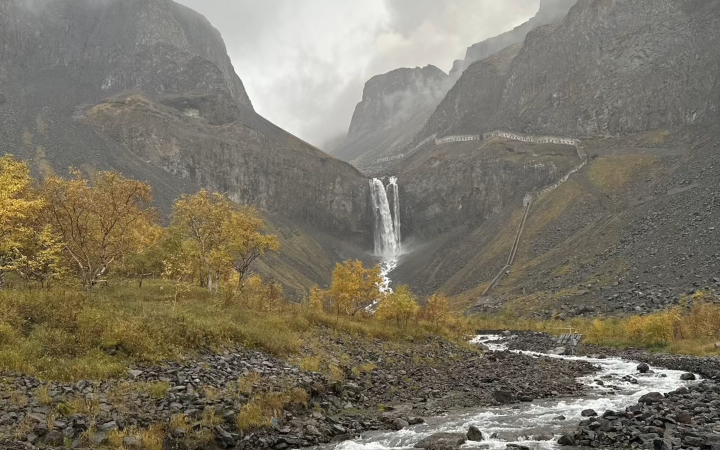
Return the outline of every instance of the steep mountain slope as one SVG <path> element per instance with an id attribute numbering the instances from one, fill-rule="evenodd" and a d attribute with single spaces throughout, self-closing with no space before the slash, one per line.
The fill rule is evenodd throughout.
<path id="1" fill-rule="evenodd" d="M 363 171 L 371 171 L 378 159 L 393 157 L 420 131 L 430 115 L 450 87 L 450 80 L 447 74 L 432 65 L 421 68 L 402 68 L 371 78 L 365 85 L 362 100 L 356 107 L 345 142 L 333 152 L 334 156 L 351 163 Z"/>
<path id="2" fill-rule="evenodd" d="M 392 275 L 397 282 L 410 283 L 420 292 L 441 291 L 453 296 L 459 309 L 469 307 L 471 312 L 488 312 L 506 309 L 518 314 L 542 317 L 646 312 L 678 303 L 684 295 L 700 289 L 719 289 L 720 241 L 717 236 L 720 213 L 720 191 L 717 184 L 717 169 L 720 165 L 720 145 L 717 139 L 718 127 L 714 126 L 676 131 L 658 131 L 614 138 L 592 139 L 583 142 L 590 157 L 590 163 L 558 189 L 536 199 L 531 208 L 514 265 L 488 297 L 481 297 L 484 288 L 505 263 L 522 213 L 521 203 L 518 199 L 483 223 L 461 226 L 428 241 Z"/>
<path id="3" fill-rule="evenodd" d="M 246 92 L 229 59 L 220 34 L 201 15 L 169 0 L 11 0 L 0 2 L 0 153 L 13 153 L 32 160 L 37 171 L 65 173 L 70 164 L 88 170 L 113 169 L 153 184 L 157 201 L 166 210 L 177 195 L 203 187 L 226 192 L 236 201 L 258 206 L 281 223 L 297 220 L 302 227 L 311 227 L 320 241 L 344 241 L 349 249 L 371 249 L 372 220 L 367 181 L 354 167 L 335 159 L 282 130 L 255 113 Z M 339 253 L 316 242 L 310 246 L 317 252 Z M 305 272 L 319 283 L 326 278 L 315 278 L 316 269 Z"/>
<path id="4" fill-rule="evenodd" d="M 549 24 L 558 22 L 564 18 L 572 6 L 577 3 L 577 0 L 541 0 L 538 13 L 526 22 L 507 32 L 480 42 L 473 45 L 467 49 L 465 59 L 456 62 L 451 74 L 457 77 L 474 62 L 484 59 L 500 51 L 509 46 L 523 42 L 528 33 L 538 27 Z"/>
<path id="5" fill-rule="evenodd" d="M 463 75 L 436 110 L 418 139 L 424 136 L 483 132 L 498 128 L 530 133 L 578 136 L 631 133 L 661 128 L 707 123 L 717 119 L 720 108 L 720 79 L 717 74 L 720 67 L 720 56 L 716 51 L 720 37 L 720 3 L 707 1 L 676 2 L 667 0 L 608 1 L 580 0 L 561 24 L 539 28 L 529 33 L 519 54 L 512 62 L 508 71 L 499 75 L 494 85 L 504 86 L 495 103 L 481 105 L 470 100 L 474 94 L 486 89 L 487 78 L 476 75 L 485 61 L 475 62 Z"/>
<path id="6" fill-rule="evenodd" d="M 720 288 L 716 273 L 720 243 L 714 234 L 717 222 L 718 112 L 720 107 L 719 54 L 715 51 L 720 43 L 720 3 L 707 1 L 622 1 L 580 0 L 563 22 L 532 30 L 521 47 L 512 47 L 469 66 L 415 139 L 416 143 L 430 136 L 477 134 L 497 129 L 530 134 L 581 137 L 591 162 L 560 188 L 537 199 L 532 205 L 514 266 L 487 299 L 479 296 L 506 262 L 522 214 L 520 193 L 508 188 L 508 197 L 495 199 L 496 210 L 479 200 L 471 204 L 485 206 L 485 216 L 475 214 L 476 220 L 465 220 L 463 197 L 475 187 L 470 181 L 462 182 L 433 204 L 442 225 L 426 220 L 427 201 L 418 199 L 416 192 L 427 192 L 429 176 L 453 181 L 473 159 L 468 157 L 449 172 L 417 171 L 417 161 L 430 161 L 440 152 L 459 155 L 468 143 L 435 145 L 431 140 L 410 158 L 396 163 L 407 170 L 399 176 L 406 201 L 403 223 L 413 224 L 404 233 L 416 249 L 393 274 L 395 282 L 410 284 L 424 294 L 439 289 L 456 297 L 459 305 L 475 305 L 473 312 L 509 306 L 517 311 L 542 315 L 646 311 L 679 301 L 681 294 L 704 287 Z M 483 144 L 472 141 L 475 151 L 483 151 Z M 435 192 L 423 195 L 428 200 Z"/>
<path id="7" fill-rule="evenodd" d="M 332 153 L 339 158 L 350 162 L 365 173 L 380 174 L 392 172 L 400 165 L 394 160 L 414 151 L 418 140 L 414 138 L 423 128 L 434 109 L 463 71 L 474 62 L 491 56 L 509 47 L 513 47 L 517 51 L 528 32 L 540 26 L 561 20 L 578 0 L 542 0 L 537 14 L 527 22 L 508 32 L 474 45 L 468 48 L 465 60 L 456 60 L 448 76 L 434 66 L 412 69 L 400 69 L 374 77 L 366 83 L 362 101 L 357 105 L 346 141 Z M 477 106 L 485 104 L 474 98 L 468 101 Z M 484 92 L 490 91 L 485 87 Z"/>

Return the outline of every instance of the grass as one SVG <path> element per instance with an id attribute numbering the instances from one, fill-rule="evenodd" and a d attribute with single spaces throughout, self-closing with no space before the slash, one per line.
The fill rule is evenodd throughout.
<path id="1" fill-rule="evenodd" d="M 570 327 L 585 336 L 583 342 L 608 347 L 636 347 L 675 354 L 687 354 L 701 356 L 720 355 L 720 351 L 715 344 L 720 341 L 720 306 L 714 296 L 706 292 L 699 292 L 684 299 L 680 305 L 666 310 L 643 316 L 614 317 L 589 319 L 585 318 L 577 318 L 565 321 L 556 320 L 538 321 L 521 318 L 509 311 L 496 316 L 475 316 L 470 321 L 476 328 L 485 330 L 502 329 L 541 331 L 553 334 L 564 333 Z"/>
<path id="2" fill-rule="evenodd" d="M 286 407 L 293 405 L 299 405 L 306 406 L 309 399 L 308 393 L 302 389 L 296 388 L 282 393 L 270 392 L 266 392 L 255 396 L 246 404 L 242 408 L 236 417 L 236 421 L 238 428 L 244 431 L 266 428 L 272 426 L 272 419 L 280 417 Z"/>
<path id="3" fill-rule="evenodd" d="M 599 158 L 592 163 L 588 171 L 588 177 L 602 192 L 609 193 L 613 193 L 617 192 L 626 186 L 635 178 L 637 174 L 650 172 L 653 168 L 657 161 L 656 157 L 648 155 L 618 155 Z"/>
<path id="4" fill-rule="evenodd" d="M 273 303 L 270 307 L 253 293 L 241 295 L 231 299 L 225 296 L 210 296 L 205 289 L 193 288 L 174 303 L 173 287 L 162 281 L 148 280 L 140 289 L 134 283 L 120 284 L 91 293 L 59 288 L 51 290 L 0 290 L 0 369 L 26 373 L 45 380 L 105 379 L 124 376 L 131 364 L 143 364 L 182 359 L 201 351 L 218 351 L 240 345 L 260 350 L 281 358 L 299 355 L 308 337 L 319 327 L 357 336 L 394 341 L 414 340 L 436 334 L 431 324 L 420 323 L 415 327 L 397 328 L 394 324 L 369 317 L 338 317 L 285 301 Z M 462 334 L 462 328 L 447 326 L 438 333 L 457 340 Z M 147 391 L 153 396 L 164 397 L 164 387 L 157 386 Z"/>

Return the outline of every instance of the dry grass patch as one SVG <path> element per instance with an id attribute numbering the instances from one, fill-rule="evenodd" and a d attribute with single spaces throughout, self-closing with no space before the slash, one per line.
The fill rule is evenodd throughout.
<path id="1" fill-rule="evenodd" d="M 252 393 L 256 384 L 261 380 L 261 375 L 256 372 L 252 372 L 247 375 L 238 378 L 237 383 L 237 389 L 238 393 L 248 395 Z"/>
<path id="2" fill-rule="evenodd" d="M 243 407 L 236 417 L 237 427 L 244 431 L 260 429 L 269 427 L 273 424 L 271 419 L 281 417 L 284 409 L 290 405 L 299 405 L 306 406 L 309 399 L 307 392 L 299 388 L 286 391 L 283 393 L 267 392 L 255 396 L 246 404 Z"/>
<path id="3" fill-rule="evenodd" d="M 592 162 L 588 171 L 588 177 L 602 192 L 609 193 L 616 193 L 626 186 L 640 173 L 647 173 L 652 175 L 653 169 L 658 160 L 656 157 L 649 155 L 618 155 L 599 158 Z"/>
<path id="4" fill-rule="evenodd" d="M 684 299 L 681 304 L 670 309 L 643 316 L 614 317 L 593 319 L 577 318 L 562 321 L 558 320 L 537 321 L 520 317 L 510 309 L 499 315 L 480 315 L 472 318 L 471 322 L 477 329 L 496 330 L 508 329 L 538 331 L 554 334 L 563 333 L 569 326 L 585 336 L 584 342 L 609 347 L 637 347 L 677 354 L 688 354 L 701 356 L 720 355 L 720 349 L 716 348 L 715 343 L 720 341 L 720 305 L 717 298 L 706 292 L 699 292 Z"/>

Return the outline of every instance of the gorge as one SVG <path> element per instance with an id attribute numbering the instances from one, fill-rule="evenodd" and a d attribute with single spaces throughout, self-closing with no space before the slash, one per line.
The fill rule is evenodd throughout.
<path id="1" fill-rule="evenodd" d="M 0 448 L 10 450 L 91 449 L 138 450 L 409 450 L 523 450 L 585 448 L 720 450 L 720 0 L 539 0 L 473 1 L 193 0 L 198 7 L 226 16 L 224 32 L 247 32 L 228 49 L 220 32 L 200 13 L 173 0 L 0 0 Z M 259 92 L 291 111 L 302 94 L 306 116 L 285 124 L 307 137 L 305 125 L 320 122 L 330 136 L 337 102 L 351 114 L 346 136 L 323 151 L 263 117 Z M 502 12 L 515 28 L 465 48 L 485 31 L 472 5 Z M 448 73 L 429 62 L 434 48 L 416 43 L 417 32 L 458 47 L 445 63 L 464 53 Z M 300 59 L 284 71 L 282 46 L 291 46 Z M 423 63 L 388 71 L 380 55 L 393 54 L 392 64 Z M 332 40 L 315 33 L 318 24 L 330 27 Z M 473 33 L 472 41 L 452 40 L 460 33 Z M 312 51 L 304 45 L 309 36 L 320 44 Z M 367 65 L 355 64 L 369 48 Z M 285 23 L 282 33 L 267 24 Z"/>
<path id="2" fill-rule="evenodd" d="M 473 45 L 451 75 L 434 66 L 400 69 L 369 79 L 348 131 L 347 143 L 330 156 L 259 116 L 231 63 L 220 33 L 201 15 L 169 0 L 89 1 L 9 0 L 0 4 L 0 150 L 29 160 L 36 175 L 66 174 L 69 165 L 88 171 L 110 169 L 152 183 L 157 204 L 166 214 L 175 197 L 204 188 L 225 192 L 236 202 L 258 207 L 286 250 L 259 263 L 258 270 L 278 280 L 300 298 L 315 285 L 327 286 L 334 263 L 357 258 L 368 264 L 393 260 L 393 282 L 407 284 L 422 297 L 439 291 L 450 295 L 460 308 L 473 307 L 508 259 L 523 212 L 524 195 L 564 181 L 563 185 L 534 199 L 511 274 L 494 289 L 495 306 L 535 294 L 532 302 L 572 311 L 575 304 L 591 303 L 599 308 L 657 309 L 697 285 L 716 285 L 712 271 L 718 248 L 708 231 L 715 210 L 703 208 L 698 229 L 685 219 L 691 204 L 713 204 L 715 195 L 710 169 L 717 158 L 711 137 L 718 114 L 717 6 L 714 2 L 542 0 L 537 16 L 511 33 Z M 682 253 L 682 242 L 670 238 L 679 226 L 699 259 L 688 278 L 662 262 Z M 587 164 L 577 172 L 576 138 L 587 151 Z M 512 136 L 568 136 L 571 140 L 523 141 Z M 653 263 L 639 255 L 647 243 L 657 252 Z M 646 227 L 666 230 L 653 236 L 639 232 Z M 413 248 L 412 258 L 385 257 L 401 253 Z M 668 221 L 656 210 L 678 213 Z M 669 288 L 655 272 L 679 286 Z M 652 291 L 652 302 L 638 295 Z"/>

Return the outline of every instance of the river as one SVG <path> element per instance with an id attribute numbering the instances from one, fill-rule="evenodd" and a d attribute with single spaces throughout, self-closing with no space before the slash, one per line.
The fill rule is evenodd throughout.
<path id="1" fill-rule="evenodd" d="M 402 450 L 411 449 L 422 439 L 439 432 L 465 433 L 472 424 L 481 430 L 485 439 L 481 442 L 468 442 L 461 448 L 496 450 L 505 449 L 507 444 L 515 443 L 534 449 L 550 449 L 563 448 L 555 442 L 564 432 L 573 430 L 583 418 L 581 414 L 583 410 L 592 409 L 601 415 L 607 410 L 622 410 L 635 403 L 641 396 L 650 392 L 669 392 L 696 382 L 681 381 L 680 376 L 685 372 L 653 368 L 649 374 L 640 374 L 637 370 L 637 362 L 611 358 L 603 359 L 584 357 L 554 356 L 560 358 L 587 361 L 600 367 L 600 372 L 578 379 L 589 386 L 591 392 L 583 398 L 548 399 L 536 400 L 530 403 L 480 408 L 457 412 L 440 417 L 426 419 L 427 423 L 395 432 L 375 432 L 367 433 L 355 440 L 337 444 L 323 448 L 337 450 Z M 504 350 L 499 336 L 478 336 L 474 341 L 483 343 L 493 350 Z"/>

